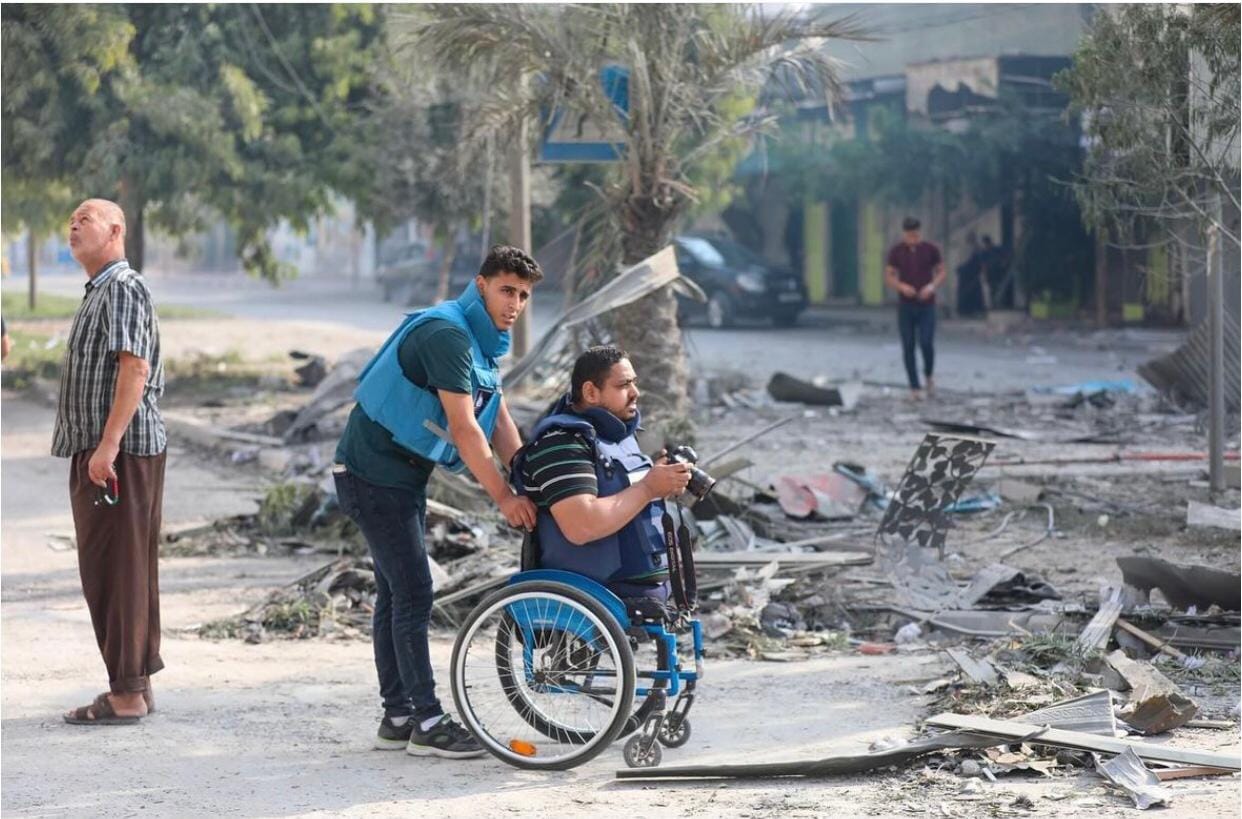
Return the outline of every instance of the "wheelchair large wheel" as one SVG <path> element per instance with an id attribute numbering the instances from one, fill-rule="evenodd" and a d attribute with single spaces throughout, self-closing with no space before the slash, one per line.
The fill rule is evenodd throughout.
<path id="1" fill-rule="evenodd" d="M 455 643 L 451 665 L 453 697 L 461 718 L 489 752 L 513 766 L 535 769 L 568 769 L 592 759 L 615 739 L 630 713 L 636 684 L 633 659 L 628 640 L 613 616 L 596 599 L 568 585 L 534 580 L 510 586 L 489 596 L 468 616 Z"/>

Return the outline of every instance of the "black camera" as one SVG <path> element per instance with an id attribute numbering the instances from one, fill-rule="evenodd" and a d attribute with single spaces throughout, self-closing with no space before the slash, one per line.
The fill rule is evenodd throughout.
<path id="1" fill-rule="evenodd" d="M 686 445 L 668 448 L 668 459 L 670 463 L 684 463 L 690 465 L 690 480 L 687 486 L 687 492 L 693 495 L 697 500 L 701 500 L 709 494 L 716 484 L 716 480 L 705 471 L 697 467 L 698 456 L 694 449 Z"/>

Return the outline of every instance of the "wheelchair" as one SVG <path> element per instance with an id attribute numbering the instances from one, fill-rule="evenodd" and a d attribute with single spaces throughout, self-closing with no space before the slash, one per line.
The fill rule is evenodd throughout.
<path id="1" fill-rule="evenodd" d="M 601 583 L 578 573 L 533 567 L 523 548 L 523 570 L 512 576 L 506 586 L 488 596 L 468 615 L 455 642 L 451 662 L 451 689 L 460 719 L 491 754 L 516 768 L 565 771 L 591 760 L 620 737 L 629 736 L 622 750 L 628 767 L 655 767 L 662 761 L 662 747 L 677 748 L 689 741 L 691 728 L 688 716 L 703 669 L 702 628 L 693 614 L 698 605 L 691 541 L 683 524 L 677 538 L 667 531 L 671 593 L 668 607 L 624 601 Z"/>

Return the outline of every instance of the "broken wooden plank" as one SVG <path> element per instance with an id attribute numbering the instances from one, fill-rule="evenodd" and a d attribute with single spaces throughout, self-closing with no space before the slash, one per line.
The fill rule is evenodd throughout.
<path id="1" fill-rule="evenodd" d="M 1167 643 L 1140 629 L 1122 618 L 1118 618 L 1115 625 L 1158 651 L 1166 654 L 1182 662 L 1188 659 L 1187 655 Z"/>
<path id="2" fill-rule="evenodd" d="M 1217 730 L 1231 730 L 1235 728 L 1236 723 L 1228 720 L 1192 719 L 1186 723 L 1184 727 L 1191 728 Z"/>
<path id="3" fill-rule="evenodd" d="M 1228 769 L 1205 766 L 1187 766 L 1185 767 L 1161 768 L 1152 768 L 1153 772 L 1160 781 L 1166 781 L 1185 778 L 1204 776 L 1213 776 L 1232 775 L 1233 771 Z"/>
<path id="4" fill-rule="evenodd" d="M 1098 611 L 1080 634 L 1076 641 L 1076 648 L 1080 654 L 1104 649 L 1111 635 L 1115 624 L 1122 611 L 1122 603 L 1117 589 L 1110 589 L 1106 600 L 1102 599 Z"/>
<path id="5" fill-rule="evenodd" d="M 162 410 L 161 414 L 168 431 L 197 445 L 209 447 L 215 446 L 219 441 L 231 441 L 268 447 L 281 448 L 285 446 L 284 440 L 276 437 L 216 427 L 202 420 L 181 412 Z"/>
<path id="6" fill-rule="evenodd" d="M 1242 770 L 1242 764 L 1237 756 L 1112 738 L 1080 732 L 1037 727 L 1014 721 L 992 719 L 980 716 L 946 713 L 927 718 L 926 725 L 968 732 L 979 735 L 1004 738 L 1013 742 L 1021 742 L 1077 750 L 1119 754 L 1131 747 L 1142 760 L 1188 765 L 1199 765 L 1236 771 Z"/>

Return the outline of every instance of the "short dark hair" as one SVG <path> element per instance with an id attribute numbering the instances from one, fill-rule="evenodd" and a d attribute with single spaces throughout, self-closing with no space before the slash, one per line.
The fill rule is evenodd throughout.
<path id="1" fill-rule="evenodd" d="M 583 400 L 582 389 L 584 384 L 589 381 L 598 388 L 602 388 L 604 382 L 613 366 L 628 356 L 626 352 L 614 346 L 608 345 L 590 347 L 578 357 L 573 368 L 571 378 L 571 401 L 577 403 Z"/>
<path id="2" fill-rule="evenodd" d="M 920 229 L 921 225 L 920 221 L 916 218 L 912 217 L 907 217 L 903 220 L 902 227 L 902 231 L 911 231 Z"/>
<path id="3" fill-rule="evenodd" d="M 480 268 L 479 274 L 485 278 L 492 278 L 504 272 L 512 273 L 524 280 L 536 284 L 542 280 L 544 275 L 538 263 L 529 255 L 518 247 L 504 245 L 496 245 L 491 247 Z"/>

